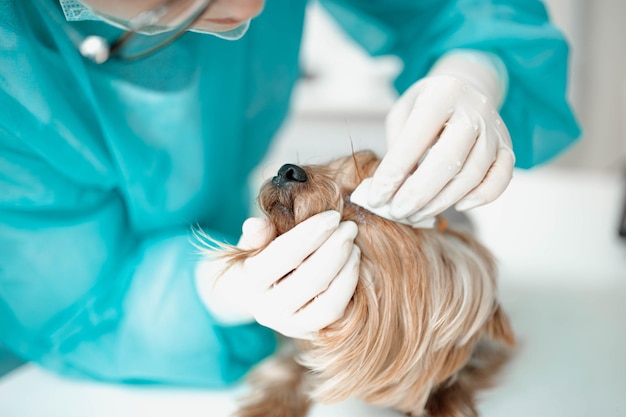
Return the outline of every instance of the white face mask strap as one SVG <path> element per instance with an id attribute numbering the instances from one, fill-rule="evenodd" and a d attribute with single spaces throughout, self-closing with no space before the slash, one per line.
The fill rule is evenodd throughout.
<path id="1" fill-rule="evenodd" d="M 222 39 L 229 40 L 237 40 L 243 37 L 246 33 L 250 25 L 250 20 L 248 20 L 235 28 L 224 32 L 215 32 L 192 28 L 187 31 L 193 32 L 212 35 Z"/>

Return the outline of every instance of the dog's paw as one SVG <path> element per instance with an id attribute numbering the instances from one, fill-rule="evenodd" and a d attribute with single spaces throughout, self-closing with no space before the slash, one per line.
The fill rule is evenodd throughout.
<path id="1" fill-rule="evenodd" d="M 305 371 L 303 367 L 296 363 L 291 355 L 272 357 L 253 370 L 248 378 L 250 390 L 248 395 L 241 399 L 239 409 L 232 417 L 305 417 L 312 403 L 303 386 Z"/>
<path id="2" fill-rule="evenodd" d="M 305 417 L 310 406 L 310 401 L 302 401 L 302 398 L 295 398 L 284 392 L 274 391 L 270 393 L 266 392 L 263 397 L 253 398 L 247 398 L 240 408 L 232 417 Z"/>

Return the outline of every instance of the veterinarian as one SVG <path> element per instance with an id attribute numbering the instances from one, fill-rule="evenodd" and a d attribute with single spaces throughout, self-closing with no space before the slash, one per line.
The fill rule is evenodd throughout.
<path id="1" fill-rule="evenodd" d="M 251 262 L 227 269 L 216 284 L 219 261 L 200 259 L 189 235 L 193 225 L 199 226 L 214 240 L 236 242 L 243 228 L 240 246 L 257 247 L 272 237 L 261 218 L 245 221 L 249 204 L 247 176 L 263 156 L 289 109 L 290 93 L 300 74 L 298 57 L 306 1 L 285 0 L 186 0 L 174 1 L 141 0 L 3 0 L 0 11 L 0 343 L 23 358 L 60 373 L 104 380 L 217 387 L 237 380 L 276 347 L 272 330 L 305 339 L 341 316 L 355 288 L 360 251 L 353 243 L 357 226 L 340 220 L 337 212 L 321 213 L 276 239 Z M 456 204 L 460 211 L 495 200 L 507 186 L 514 166 L 527 168 L 546 161 L 573 142 L 580 132 L 566 100 L 567 45 L 561 33 L 549 23 L 543 4 L 533 0 L 383 0 L 377 1 L 327 0 L 322 3 L 356 41 L 374 56 L 395 54 L 405 63 L 394 84 L 401 96 L 387 118 L 388 151 L 365 194 L 363 205 L 388 207 L 392 217 L 417 222 Z"/>

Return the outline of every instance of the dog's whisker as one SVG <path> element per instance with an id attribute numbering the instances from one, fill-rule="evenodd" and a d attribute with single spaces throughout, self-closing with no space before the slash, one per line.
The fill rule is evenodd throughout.
<path id="1" fill-rule="evenodd" d="M 344 119 L 346 124 L 346 127 L 348 131 L 349 140 L 350 144 L 351 154 L 354 164 L 354 167 L 358 181 L 358 183 L 361 183 L 364 178 L 360 171 L 358 162 L 356 158 L 356 154 L 353 140 L 348 124 L 347 119 Z"/>

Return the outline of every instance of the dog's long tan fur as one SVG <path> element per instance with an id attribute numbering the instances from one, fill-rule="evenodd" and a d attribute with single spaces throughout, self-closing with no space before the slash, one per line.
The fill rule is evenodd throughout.
<path id="1" fill-rule="evenodd" d="M 365 151 L 337 160 L 325 166 L 304 166 L 308 181 L 277 187 L 269 181 L 264 184 L 259 195 L 259 203 L 280 235 L 316 213 L 331 209 L 341 211 L 343 219 L 355 221 L 360 229 L 355 243 L 361 248 L 360 276 L 356 291 L 343 317 L 323 330 L 311 341 L 297 341 L 298 352 L 293 356 L 273 358 L 253 372 L 250 378 L 251 394 L 238 413 L 240 417 L 270 416 L 283 417 L 301 417 L 306 415 L 310 400 L 331 403 L 354 397 L 375 405 L 391 407 L 412 416 L 461 417 L 477 416 L 474 400 L 474 391 L 490 386 L 497 371 L 506 361 L 510 347 L 514 346 L 514 335 L 497 298 L 495 264 L 489 252 L 469 235 L 451 230 L 417 229 L 383 219 L 349 202 L 349 196 L 363 178 L 372 175 L 380 160 L 373 153 Z M 236 263 L 255 253 L 232 248 L 221 254 Z"/>

